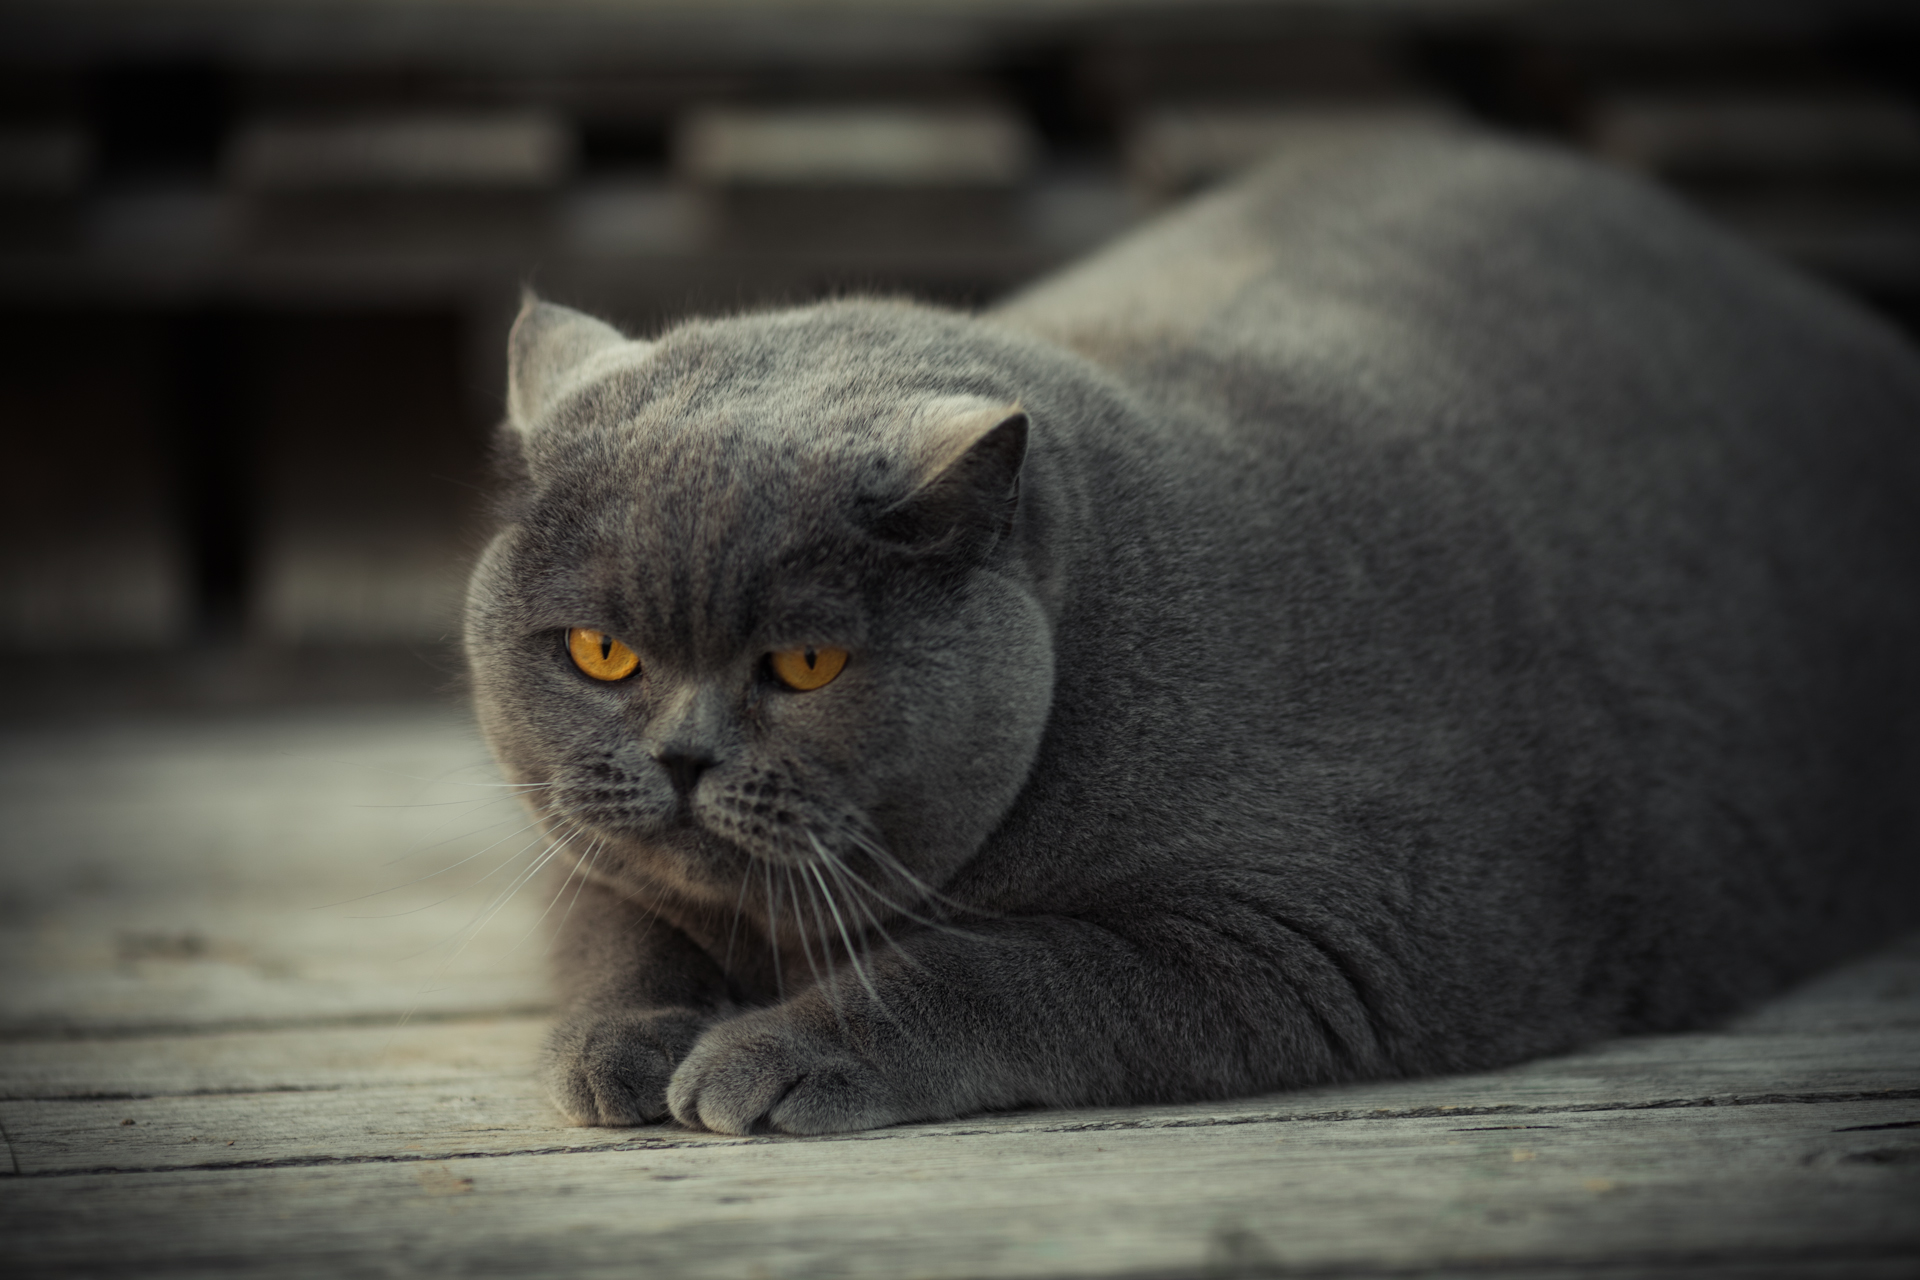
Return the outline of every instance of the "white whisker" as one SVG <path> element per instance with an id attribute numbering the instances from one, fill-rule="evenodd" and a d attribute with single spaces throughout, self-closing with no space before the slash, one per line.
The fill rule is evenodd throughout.
<path id="1" fill-rule="evenodd" d="M 576 863 L 576 874 L 578 879 L 573 896 L 556 929 L 556 935 L 570 917 L 591 875 L 600 853 L 605 847 L 605 840 L 597 840 L 591 848 L 583 866 Z"/>
<path id="2" fill-rule="evenodd" d="M 782 870 L 787 887 L 788 896 L 792 901 L 796 932 L 802 947 L 803 955 L 813 979 L 815 988 L 821 986 L 819 970 L 813 959 L 807 928 L 801 912 L 799 897 L 793 886 L 793 871 L 791 865 L 783 865 Z"/>
<path id="3" fill-rule="evenodd" d="M 884 1012 L 885 1004 L 857 952 L 830 887 L 821 873 L 818 864 L 809 864 L 807 869 L 818 884 L 846 948 L 848 960 L 858 979 L 865 988 L 877 1007 Z M 815 837 L 808 833 L 808 837 L 823 859 L 827 856 Z"/>
<path id="4" fill-rule="evenodd" d="M 392 866 L 457 841 L 473 837 L 514 821 L 518 816 L 525 816 L 527 811 L 516 805 L 514 814 L 476 828 L 463 829 L 426 844 L 416 846 L 383 862 L 381 866 Z M 480 802 L 465 802 L 485 807 L 503 803 L 501 798 Z M 537 815 L 534 823 L 525 824 L 501 839 L 508 839 L 538 822 Z"/>
<path id="5" fill-rule="evenodd" d="M 491 851 L 514 837 L 540 825 L 540 819 L 536 818 L 481 849 L 474 852 L 434 872 L 374 892 L 335 902 L 314 907 L 313 911 L 342 906 L 380 896 L 419 884 L 446 874 Z M 495 873 L 491 871 L 441 901 L 447 901 L 488 878 Z M 348 917 L 351 918 L 388 918 L 383 916 L 372 917 Z M 409 914 L 412 912 L 401 912 L 396 914 Z M 518 852 L 525 853 L 525 847 Z M 511 863 L 511 856 L 507 861 Z"/>
<path id="6" fill-rule="evenodd" d="M 507 949 L 506 954 L 510 954 L 526 942 L 539 928 L 565 893 L 570 882 L 577 876 L 584 883 L 584 875 L 582 869 L 582 859 L 576 859 L 573 867 L 562 880 L 554 896 L 547 906 L 522 938 Z M 589 845 L 588 857 L 596 856 L 602 844 L 602 840 L 597 836 Z M 577 900 L 579 889 L 575 890 L 575 900 Z"/>
<path id="7" fill-rule="evenodd" d="M 806 890 L 814 919 L 814 932 L 820 943 L 827 974 L 827 980 L 822 990 L 843 1033 L 848 1032 L 848 1025 L 841 1004 L 837 982 L 837 973 L 832 954 L 830 938 L 826 934 L 824 917 L 821 910 L 821 905 L 812 883 L 804 873 L 807 867 L 802 865 L 800 882 Z"/>
<path id="8" fill-rule="evenodd" d="M 722 967 L 724 971 L 731 972 L 735 945 L 742 917 L 745 899 L 753 868 L 753 860 L 750 856 L 743 871 L 740 889 L 738 893 L 732 919 L 729 930 L 725 960 Z"/>
<path id="9" fill-rule="evenodd" d="M 925 966 L 893 937 L 866 900 L 870 896 L 884 902 L 862 879 L 829 850 L 822 846 L 825 868 L 847 889 L 850 904 L 866 918 L 868 926 L 864 934 L 877 934 L 905 963 L 925 972 Z"/>
<path id="10" fill-rule="evenodd" d="M 530 866 L 516 877 L 465 927 L 443 941 L 451 941 L 464 933 L 459 945 L 442 963 L 420 992 L 421 998 L 435 990 L 438 983 L 470 944 L 516 892 L 544 867 L 581 829 L 576 827 L 563 838 L 557 839 L 535 858 Z M 418 1006 L 419 998 L 415 999 L 395 1026 L 405 1026 Z"/>
<path id="11" fill-rule="evenodd" d="M 890 870 L 922 890 L 922 897 L 936 899 L 961 912 L 996 917 L 1000 914 L 964 904 L 932 888 L 903 867 L 893 855 L 867 835 L 844 823 L 837 828 L 885 870 Z M 982 942 L 998 942 L 994 938 L 918 912 L 911 907 L 895 901 L 864 877 L 859 876 L 841 859 L 840 868 L 854 878 L 877 901 L 892 911 L 917 924 L 956 936 Z"/>
<path id="12" fill-rule="evenodd" d="M 446 963 L 450 965 L 499 913 L 511 899 L 562 851 L 585 828 L 576 826 L 563 837 L 558 839 L 539 855 L 484 908 L 482 916 L 465 930 L 466 936 Z"/>
<path id="13" fill-rule="evenodd" d="M 766 890 L 768 934 L 775 979 L 776 997 L 783 1002 L 785 998 L 777 920 L 777 903 L 772 872 L 772 863 L 762 863 Z"/>

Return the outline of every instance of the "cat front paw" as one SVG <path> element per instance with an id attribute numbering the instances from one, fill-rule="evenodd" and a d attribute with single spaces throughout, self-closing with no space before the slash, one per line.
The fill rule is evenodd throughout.
<path id="1" fill-rule="evenodd" d="M 666 1094 L 673 1116 L 688 1127 L 742 1135 L 760 1131 L 812 1134 L 858 1130 L 894 1124 L 909 1118 L 895 1100 L 882 1074 L 837 1042 L 794 1025 L 776 1009 L 735 1018 L 706 1031 L 673 1075 Z"/>
<path id="2" fill-rule="evenodd" d="M 659 1122 L 669 1117 L 666 1086 L 710 1020 L 687 1010 L 658 1011 L 580 1014 L 560 1022 L 547 1037 L 544 1078 L 553 1101 L 578 1125 L 629 1126 Z"/>

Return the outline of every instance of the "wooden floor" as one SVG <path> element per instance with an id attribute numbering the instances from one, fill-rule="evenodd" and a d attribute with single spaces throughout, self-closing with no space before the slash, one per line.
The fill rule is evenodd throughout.
<path id="1" fill-rule="evenodd" d="M 0 1112 L 13 1176 L 0 1181 L 0 1262 L 9 1274 L 582 1275 L 734 1277 L 1436 1275 L 1524 1277 L 1912 1277 L 1920 1274 L 1920 936 L 1860 960 L 1714 1032 L 1616 1041 L 1565 1057 L 1480 1075 L 1309 1091 L 1216 1105 L 1005 1114 L 828 1139 L 716 1138 L 671 1129 L 595 1130 L 564 1126 L 531 1078 L 542 1027 L 538 917 L 550 904 L 508 889 L 536 852 L 457 714 L 390 710 L 17 730 L 0 737 Z"/>

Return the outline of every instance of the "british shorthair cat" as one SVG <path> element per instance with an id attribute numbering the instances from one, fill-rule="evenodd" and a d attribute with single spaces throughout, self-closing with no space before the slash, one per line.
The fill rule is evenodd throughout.
<path id="1" fill-rule="evenodd" d="M 980 316 L 859 298 L 683 325 L 643 342 L 566 308 L 529 300 L 512 334 L 502 524 L 473 575 L 466 635 L 480 722 L 575 880 L 556 945 L 563 1007 L 546 1074 L 559 1107 L 588 1125 L 677 1121 L 726 1133 L 839 1131 L 1004 1107 L 1217 1098 L 1340 1080 L 1484 1068 L 1623 1032 L 1683 1028 L 1727 1012 L 1914 919 L 1920 904 L 1920 359 L 1891 330 L 1631 181 L 1551 151 L 1475 136 L 1382 137 L 1296 152 Z"/>

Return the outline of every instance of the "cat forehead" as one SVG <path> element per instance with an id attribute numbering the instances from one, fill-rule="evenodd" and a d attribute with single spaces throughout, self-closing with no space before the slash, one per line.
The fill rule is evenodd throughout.
<path id="1" fill-rule="evenodd" d="M 726 656 L 744 642 L 773 631 L 803 639 L 820 633 L 849 638 L 862 601 L 912 583 L 911 554 L 875 529 L 902 500 L 918 494 L 929 473 L 942 474 L 984 434 L 1006 420 L 1010 406 L 978 397 L 947 396 L 877 410 L 802 420 L 772 404 L 757 412 L 670 415 L 662 402 L 651 413 L 573 433 L 548 462 L 548 482 L 524 514 L 520 580 L 543 612 L 568 614 L 546 625 L 576 625 L 580 619 L 633 628 L 634 636 L 697 662 Z"/>
<path id="2" fill-rule="evenodd" d="M 660 507 L 677 519 L 753 516 L 763 524 L 783 514 L 809 525 L 821 510 L 896 501 L 910 493 L 1018 405 L 1007 399 L 905 385 L 883 378 L 760 377 L 729 377 L 710 361 L 697 362 L 694 376 L 677 377 L 665 352 L 658 368 L 631 364 L 608 371 L 573 404 L 564 427 L 536 437 L 537 471 L 578 495 L 591 493 L 609 501 Z"/>
<path id="3" fill-rule="evenodd" d="M 902 491 L 928 445 L 910 406 L 811 405 L 778 398 L 769 403 L 742 402 L 700 409 L 660 400 L 626 420 L 585 434 L 555 462 L 554 473 L 573 472 L 577 479 L 604 481 L 581 486 L 636 512 L 654 511 L 665 520 L 733 524 L 748 520 L 766 528 L 796 522 L 811 529 L 822 512 L 851 504 L 885 501 Z"/>
<path id="4" fill-rule="evenodd" d="M 569 529 L 575 541 L 618 550 L 639 543 L 655 553 L 721 546 L 764 558 L 819 536 L 845 521 L 841 513 L 859 494 L 846 459 L 756 432 L 685 425 L 669 429 L 649 429 L 643 424 L 626 424 L 576 438 L 550 462 L 536 507 L 551 527 Z M 887 469 L 877 463 L 870 470 L 878 476 Z"/>
<path id="5" fill-rule="evenodd" d="M 596 321 L 556 308 L 538 307 L 523 318 L 528 357 L 553 355 L 552 367 L 575 361 L 560 383 L 533 360 L 516 426 L 529 477 L 518 542 L 527 592 L 571 609 L 620 600 L 632 615 L 679 619 L 674 629 L 737 631 L 746 617 L 771 608 L 775 585 L 790 596 L 832 587 L 858 595 L 898 552 L 874 546 L 873 518 L 911 496 L 1016 408 L 1011 399 L 979 394 L 956 345 L 931 341 L 913 308 L 856 306 L 688 325 L 650 344 L 631 343 Z M 934 318 L 933 328 L 952 328 L 951 318 Z"/>
<path id="6" fill-rule="evenodd" d="M 535 629 L 583 625 L 610 630 L 655 656 L 677 654 L 690 662 L 727 658 L 756 636 L 799 626 L 842 631 L 859 616 L 860 578 L 854 564 L 857 542 L 811 530 L 772 504 L 743 503 L 741 493 L 716 493 L 697 503 L 681 503 L 675 490 L 593 486 L 555 490 L 529 510 L 512 539 L 513 552 L 500 580 L 521 604 Z"/>
<path id="7" fill-rule="evenodd" d="M 542 580 L 616 592 L 650 608 L 665 604 L 648 598 L 670 590 L 682 595 L 672 607 L 734 610 L 765 595 L 771 581 L 791 587 L 841 577 L 834 565 L 850 563 L 863 544 L 860 516 L 885 506 L 903 487 L 903 467 L 875 440 L 782 430 L 779 423 L 738 416 L 723 420 L 628 421 L 576 434 L 547 461 L 546 479 L 525 517 L 530 545 L 547 564 Z"/>
<path id="8" fill-rule="evenodd" d="M 815 454 L 856 442 L 881 445 L 883 458 L 912 449 L 917 432 L 942 417 L 927 405 L 971 395 L 1006 405 L 1020 398 L 1003 378 L 1005 361 L 988 332 L 963 317 L 902 303 L 855 299 L 790 310 L 684 323 L 651 342 L 626 340 L 614 329 L 581 313 L 529 298 L 510 340 L 509 421 L 532 454 L 543 454 L 576 433 L 621 424 L 630 436 L 653 434 L 678 444 L 683 430 L 774 450 L 797 444 Z"/>

